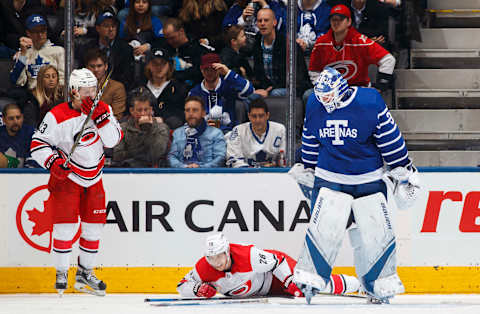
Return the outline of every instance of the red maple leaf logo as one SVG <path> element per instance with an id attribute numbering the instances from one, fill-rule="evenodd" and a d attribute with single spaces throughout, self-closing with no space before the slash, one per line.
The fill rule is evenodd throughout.
<path id="1" fill-rule="evenodd" d="M 36 235 L 40 236 L 46 232 L 52 232 L 53 226 L 51 212 L 49 204 L 48 206 L 48 201 L 44 201 L 44 211 L 42 212 L 35 208 L 32 210 L 27 210 L 26 212 L 28 215 L 28 220 L 32 221 L 34 224 L 31 235 Z"/>

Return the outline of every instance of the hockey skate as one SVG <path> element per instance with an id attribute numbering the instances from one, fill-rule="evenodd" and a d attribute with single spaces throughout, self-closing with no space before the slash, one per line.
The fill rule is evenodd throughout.
<path id="1" fill-rule="evenodd" d="M 57 271 L 56 273 L 56 277 L 55 288 L 57 291 L 60 297 L 62 297 L 64 292 L 67 288 L 68 278 L 68 272 L 66 271 Z"/>
<path id="2" fill-rule="evenodd" d="M 78 268 L 76 275 L 76 281 L 73 287 L 78 291 L 87 293 L 99 296 L 105 296 L 106 284 L 95 276 L 93 269 L 84 269 L 79 263 Z"/>
<path id="3" fill-rule="evenodd" d="M 325 288 L 326 284 L 322 277 L 316 274 L 296 268 L 295 267 L 294 274 L 294 281 L 297 286 L 302 292 L 306 298 L 307 304 L 310 304 L 313 296 Z"/>

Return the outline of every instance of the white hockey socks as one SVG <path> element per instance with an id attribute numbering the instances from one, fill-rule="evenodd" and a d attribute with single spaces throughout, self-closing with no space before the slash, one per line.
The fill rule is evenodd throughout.
<path id="1" fill-rule="evenodd" d="M 52 232 L 53 244 L 52 254 L 54 267 L 55 267 L 57 271 L 65 272 L 68 271 L 70 264 L 70 257 L 72 249 L 72 240 L 74 236 L 77 229 L 77 224 L 54 224 Z"/>
<path id="2" fill-rule="evenodd" d="M 82 231 L 79 248 L 80 248 L 79 259 L 79 263 L 83 268 L 88 269 L 92 269 L 95 265 L 96 259 L 98 252 L 99 246 L 99 242 L 104 224 L 94 223 L 88 223 L 82 222 Z"/>

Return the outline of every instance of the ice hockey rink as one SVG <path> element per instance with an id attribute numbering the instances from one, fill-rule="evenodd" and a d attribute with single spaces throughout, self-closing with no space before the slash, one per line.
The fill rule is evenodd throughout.
<path id="1" fill-rule="evenodd" d="M 307 305 L 304 298 L 286 299 L 270 298 L 257 303 L 240 303 L 216 304 L 217 301 L 200 305 L 156 307 L 144 302 L 144 298 L 159 298 L 178 297 L 178 295 L 113 294 L 102 297 L 81 294 L 66 294 L 61 298 L 54 294 L 6 294 L 0 296 L 0 313 L 17 314 L 75 314 L 79 313 L 98 314 L 115 313 L 113 314 L 160 313 L 164 314 L 175 313 L 241 314 L 249 313 L 268 314 L 294 313 L 299 314 L 321 313 L 332 314 L 380 313 L 397 314 L 469 314 L 480 313 L 480 295 L 399 295 L 388 305 L 378 305 L 366 304 L 365 299 L 325 296 L 317 296 L 312 299 L 312 305 Z"/>

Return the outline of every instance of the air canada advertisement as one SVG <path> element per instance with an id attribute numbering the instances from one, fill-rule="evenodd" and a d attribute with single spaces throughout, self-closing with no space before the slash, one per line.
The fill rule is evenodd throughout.
<path id="1" fill-rule="evenodd" d="M 283 250 L 296 259 L 300 251 L 310 216 L 310 205 L 293 179 L 286 173 L 227 173 L 206 174 L 168 173 L 151 174 L 139 173 L 117 174 L 105 174 L 103 179 L 107 197 L 107 220 L 100 245 L 99 263 L 105 266 L 190 266 L 203 254 L 204 240 L 211 233 L 222 232 L 233 242 L 254 244 L 262 248 Z M 471 249 L 476 247 L 480 238 L 480 191 L 477 186 L 480 178 L 480 173 L 421 173 L 423 187 L 419 198 L 413 207 L 408 210 L 393 210 L 393 220 L 397 237 L 398 258 L 400 266 L 476 266 L 480 260 L 480 252 Z M 0 246 L 7 248 L 0 251 L 0 267 L 51 266 L 51 212 L 46 203 L 49 194 L 46 184 L 48 180 L 48 174 L 3 174 L 0 205 Z M 352 266 L 353 260 L 347 232 L 337 260 L 337 266 Z M 74 240 L 79 238 L 81 230 L 80 224 Z"/>

